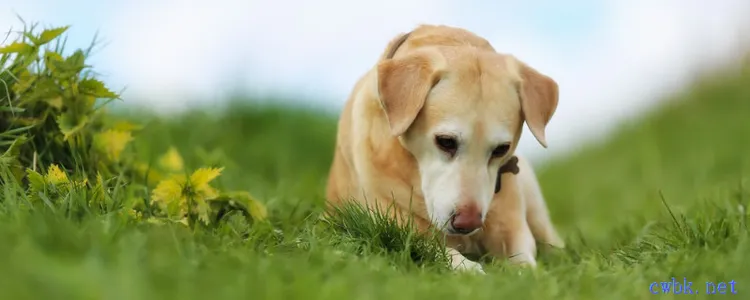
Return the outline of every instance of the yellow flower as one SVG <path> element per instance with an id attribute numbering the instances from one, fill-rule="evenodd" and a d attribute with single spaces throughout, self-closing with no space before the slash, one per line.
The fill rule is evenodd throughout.
<path id="1" fill-rule="evenodd" d="M 126 131 L 130 132 L 135 131 L 142 129 L 142 126 L 131 123 L 127 121 L 119 121 L 112 126 L 112 129 L 122 131 Z"/>
<path id="2" fill-rule="evenodd" d="M 118 161 L 122 152 L 125 148 L 133 139 L 132 135 L 129 131 L 115 130 L 110 129 L 100 133 L 97 133 L 94 137 L 94 142 L 95 146 L 107 156 L 111 161 Z"/>
<path id="3" fill-rule="evenodd" d="M 218 196 L 218 192 L 208 184 L 220 175 L 224 168 L 202 168 L 195 171 L 190 177 L 190 181 L 191 185 L 196 193 L 204 198 L 212 199 Z"/>
<path id="4" fill-rule="evenodd" d="M 141 212 L 134 209 L 129 209 L 127 212 L 128 216 L 133 219 L 138 221 L 142 220 L 142 214 Z"/>
<path id="5" fill-rule="evenodd" d="M 161 181 L 162 175 L 154 168 L 144 163 L 137 161 L 133 163 L 133 167 L 139 176 L 144 177 L 142 178 L 147 178 L 149 187 L 157 184 Z"/>
<path id="6" fill-rule="evenodd" d="M 249 213 L 253 220 L 258 221 L 263 221 L 267 219 L 267 210 L 265 206 L 247 191 L 238 191 L 227 194 L 234 200 L 243 203 L 246 207 L 248 213 Z"/>
<path id="7" fill-rule="evenodd" d="M 205 223 L 209 223 L 209 207 L 207 201 L 214 199 L 218 196 L 218 192 L 208 184 L 221 174 L 222 168 L 201 168 L 192 173 L 189 177 L 182 175 L 176 175 L 169 179 L 161 181 L 152 192 L 152 201 L 159 203 L 162 207 L 166 209 L 168 215 L 175 215 L 182 216 L 186 215 L 193 205 L 200 220 Z"/>
<path id="8" fill-rule="evenodd" d="M 168 171 L 173 172 L 179 172 L 183 171 L 184 163 L 182 158 L 179 153 L 174 147 L 170 147 L 166 154 L 165 154 L 159 159 L 159 163 L 161 167 Z"/>
<path id="9" fill-rule="evenodd" d="M 69 180 L 67 176 L 56 164 L 53 164 L 49 166 L 48 171 L 46 177 L 46 181 L 51 184 L 56 185 L 69 182 Z"/>
<path id="10" fill-rule="evenodd" d="M 185 183 L 181 176 L 173 176 L 173 178 L 161 181 L 152 192 L 152 201 L 153 201 L 161 205 L 166 210 L 169 215 L 183 215 L 187 213 L 186 199 L 183 194 L 183 186 Z"/>
<path id="11" fill-rule="evenodd" d="M 51 106 L 55 108 L 60 109 L 63 107 L 63 101 L 62 97 L 58 96 L 56 97 L 50 98 L 45 101 Z"/>

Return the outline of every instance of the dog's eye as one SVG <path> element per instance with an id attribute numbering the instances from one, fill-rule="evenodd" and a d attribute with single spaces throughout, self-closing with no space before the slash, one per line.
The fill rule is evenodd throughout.
<path id="1" fill-rule="evenodd" d="M 454 137 L 446 136 L 436 136 L 435 138 L 435 142 L 438 147 L 443 151 L 451 155 L 451 156 L 455 155 L 456 152 L 458 147 L 458 143 L 456 139 Z"/>
<path id="2" fill-rule="evenodd" d="M 508 143 L 497 146 L 492 152 L 492 157 L 495 158 L 504 156 L 508 152 L 510 148 L 510 144 Z"/>

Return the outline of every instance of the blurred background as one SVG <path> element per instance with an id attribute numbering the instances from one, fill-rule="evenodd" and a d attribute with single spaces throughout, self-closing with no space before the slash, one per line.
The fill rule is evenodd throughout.
<path id="1" fill-rule="evenodd" d="M 69 25 L 65 57 L 97 40 L 93 53 L 85 61 L 109 88 L 121 94 L 117 113 L 95 116 L 81 99 L 49 93 L 49 74 L 37 75 L 33 86 L 20 68 L 0 69 L 0 180 L 8 179 L 7 165 L 30 186 L 0 183 L 0 299 L 205 299 L 213 297 L 245 299 L 458 299 L 645 299 L 651 296 L 650 284 L 679 276 L 696 282 L 750 282 L 747 254 L 750 248 L 750 171 L 750 0 L 511 1 L 387 0 L 374 1 L 140 0 L 0 0 L 0 30 L 19 34 L 23 23 L 39 23 L 35 31 Z M 355 82 L 374 64 L 390 39 L 424 22 L 463 27 L 487 39 L 497 50 L 512 54 L 559 82 L 561 102 L 547 130 L 548 150 L 541 147 L 526 129 L 519 150 L 531 156 L 553 221 L 566 241 L 567 250 L 539 255 L 545 270 L 517 276 L 496 265 L 484 270 L 500 275 L 466 280 L 418 269 L 406 272 L 394 267 L 422 261 L 438 266 L 443 247 L 434 243 L 412 243 L 411 233 L 346 212 L 335 227 L 318 227 L 335 140 L 336 118 Z M 211 177 L 211 167 L 225 167 L 210 185 L 248 206 L 254 222 L 229 217 L 208 227 L 184 227 L 165 218 L 206 219 L 207 212 L 160 214 L 159 201 L 183 204 L 194 198 L 198 183 L 182 184 L 171 176 L 185 172 Z M 21 167 L 43 168 L 59 163 L 72 179 L 86 178 L 89 186 L 65 193 L 64 173 L 48 168 L 44 179 Z M 79 143 L 65 142 L 68 134 L 77 134 Z M 33 138 L 18 148 L 17 142 L 27 135 Z M 55 65 L 49 73 L 68 76 Z M 204 198 L 219 206 L 230 202 Z M 73 90 L 58 81 L 55 88 Z"/>
<path id="2" fill-rule="evenodd" d="M 123 90 L 124 104 L 142 106 L 164 113 L 177 112 L 199 105 L 215 107 L 238 93 L 254 99 L 287 99 L 291 105 L 302 106 L 338 113 L 354 83 L 373 64 L 390 38 L 421 23 L 434 23 L 463 27 L 486 38 L 500 51 L 513 54 L 558 81 L 561 88 L 560 104 L 548 130 L 549 149 L 543 150 L 526 131 L 519 150 L 541 159 L 577 148 L 583 142 L 604 134 L 619 122 L 637 115 L 686 85 L 697 76 L 719 66 L 733 65 L 748 47 L 750 1 L 744 0 L 642 0 L 620 1 L 585 0 L 565 1 L 505 1 L 391 0 L 367 1 L 321 0 L 317 1 L 157 0 L 102 1 L 98 0 L 30 0 L 18 1 L 0 0 L 0 29 L 20 29 L 17 16 L 44 26 L 72 25 L 68 32 L 68 49 L 87 47 L 97 32 L 99 44 L 89 61 L 112 89 Z"/>

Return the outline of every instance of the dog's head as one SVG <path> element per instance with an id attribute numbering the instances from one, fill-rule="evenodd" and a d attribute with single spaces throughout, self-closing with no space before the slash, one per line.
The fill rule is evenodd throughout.
<path id="1" fill-rule="evenodd" d="M 401 143 L 416 158 L 421 179 L 421 188 L 431 223 L 449 234 L 469 234 L 482 226 L 493 196 L 499 168 L 512 157 L 521 135 L 524 122 L 541 145 L 546 148 L 545 129 L 558 104 L 558 87 L 555 81 L 509 55 L 468 47 L 429 47 L 415 50 L 397 58 L 384 60 L 377 66 L 379 97 L 393 136 L 397 136 Z"/>

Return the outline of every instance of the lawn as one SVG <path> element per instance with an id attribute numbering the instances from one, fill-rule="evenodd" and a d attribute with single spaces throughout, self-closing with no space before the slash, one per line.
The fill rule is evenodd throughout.
<path id="1" fill-rule="evenodd" d="M 124 119 L 140 126 L 122 154 L 134 167 L 117 160 L 106 167 L 99 166 L 106 158 L 76 152 L 80 147 L 62 142 L 50 144 L 72 150 L 46 151 L 38 145 L 45 132 L 36 131 L 34 148 L 39 150 L 38 160 L 61 165 L 70 187 L 58 188 L 46 166 L 35 167 L 38 161 L 20 160 L 47 180 L 34 189 L 32 171 L 15 178 L 10 162 L 0 159 L 0 242 L 0 299 L 489 299 L 620 299 L 671 298 L 685 295 L 662 294 L 667 282 L 692 282 L 693 299 L 750 294 L 750 246 L 746 207 L 750 194 L 750 71 L 744 70 L 702 80 L 639 119 L 625 123 L 609 137 L 537 168 L 553 219 L 567 243 L 566 250 L 543 250 L 536 270 L 520 272 L 498 260 L 485 265 L 486 276 L 450 273 L 436 241 L 413 235 L 384 220 L 369 220 L 354 206 L 324 222 L 320 222 L 326 176 L 330 164 L 336 126 L 335 115 L 238 99 L 225 109 L 211 111 L 199 108 L 174 116 L 161 116 L 144 111 L 112 112 L 102 118 L 107 122 Z M 210 184 L 217 191 L 247 191 L 267 212 L 229 215 L 224 219 L 202 226 L 201 211 L 190 208 L 186 224 L 151 210 L 159 184 L 169 177 L 140 178 L 135 161 L 151 165 L 170 160 L 180 173 L 213 167 L 224 169 Z M 0 121 L 0 154 L 10 148 L 11 122 Z M 105 184 L 99 185 L 94 170 L 99 171 Z M 74 180 L 89 180 L 77 187 Z"/>

